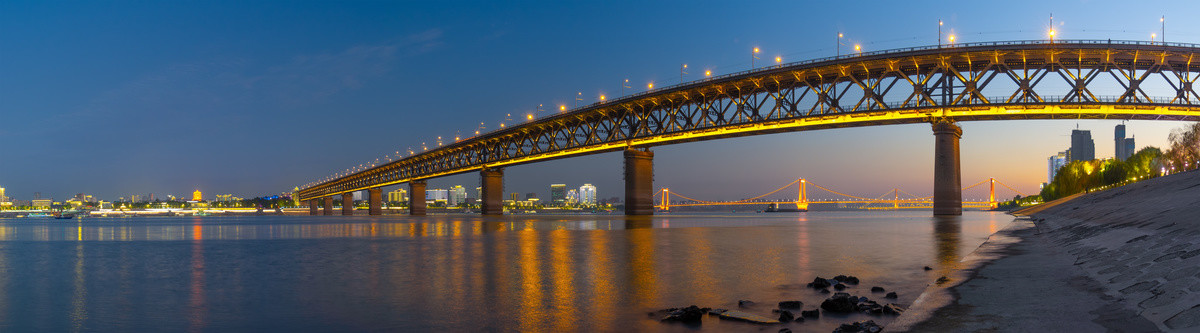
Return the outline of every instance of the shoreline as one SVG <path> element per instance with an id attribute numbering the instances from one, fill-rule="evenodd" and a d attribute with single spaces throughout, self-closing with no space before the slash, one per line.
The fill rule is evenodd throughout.
<path id="1" fill-rule="evenodd" d="M 1107 190 L 1063 198 L 1047 206 L 1026 210 L 1027 217 L 1019 216 L 964 259 L 964 267 L 948 274 L 949 281 L 932 283 L 904 314 L 886 328 L 887 332 L 962 331 L 1184 331 L 1200 328 L 1200 219 L 1200 172 L 1193 171 L 1162 177 Z"/>

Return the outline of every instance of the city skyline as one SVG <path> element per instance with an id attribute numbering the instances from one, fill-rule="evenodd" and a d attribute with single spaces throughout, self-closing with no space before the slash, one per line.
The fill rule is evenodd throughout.
<path id="1" fill-rule="evenodd" d="M 131 193 L 179 193 L 180 189 L 206 188 L 247 198 L 283 192 L 310 179 L 409 148 L 436 147 L 437 139 L 473 134 L 481 121 L 491 131 L 509 114 L 518 119 L 542 106 L 543 114 L 574 103 L 580 93 L 588 103 L 601 94 L 617 96 L 645 90 L 647 83 L 677 84 L 683 62 L 694 68 L 683 79 L 697 79 L 702 69 L 722 74 L 750 68 L 750 48 L 762 48 L 761 63 L 778 56 L 790 62 L 835 54 L 835 32 L 845 33 L 843 52 L 855 43 L 870 51 L 935 43 L 938 18 L 960 42 L 1043 38 L 1050 12 L 1060 12 L 1055 21 L 1062 38 L 1145 39 L 1158 28 L 1161 9 L 1135 8 L 1119 14 L 1066 5 L 1040 5 L 1045 14 L 1002 8 L 949 8 L 942 12 L 917 12 L 913 9 L 869 8 L 854 15 L 820 17 L 803 26 L 780 19 L 786 12 L 730 16 L 728 23 L 746 28 L 731 32 L 689 20 L 711 10 L 734 14 L 758 11 L 729 3 L 702 9 L 650 4 L 635 12 L 619 11 L 620 4 L 548 4 L 539 9 L 518 11 L 485 4 L 464 10 L 433 4 L 298 5 L 278 13 L 265 4 L 195 4 L 171 7 L 127 4 L 70 6 L 29 2 L 7 2 L 0 6 L 0 28 L 18 32 L 0 37 L 0 44 L 10 50 L 0 68 L 11 79 L 0 82 L 0 96 L 11 119 L 0 126 L 0 139 L 18 143 L 0 163 L 0 183 L 11 197 L 67 197 L 80 192 L 113 199 Z M 927 125 L 898 125 L 779 134 L 657 147 L 655 188 L 667 187 L 707 199 L 736 199 L 771 190 L 771 183 L 802 177 L 854 193 L 872 194 L 896 187 L 929 194 L 932 137 Z M 1045 157 L 1062 150 L 1074 121 L 963 122 L 963 182 L 994 176 L 1030 193 L 1043 181 Z M 619 152 L 506 168 L 505 192 L 543 192 L 545 183 L 596 184 L 599 188 L 621 189 Z M 1165 147 L 1167 133 L 1182 123 L 1130 121 L 1140 146 Z M 1198 42 L 1195 24 L 1167 16 L 1169 41 Z M 430 188 L 479 185 L 476 174 L 430 179 Z M 596 22 L 638 22 L 652 18 L 662 20 L 649 35 L 639 23 L 598 31 Z M 355 145 L 343 145 L 341 135 L 320 135 L 330 121 L 353 124 L 345 133 Z M 453 88 L 453 76 L 470 72 L 486 89 Z M 1081 128 L 1104 134 L 1116 121 L 1079 121 Z M 781 4 L 792 10 L 834 10 L 836 4 Z M 1096 140 L 1097 158 L 1115 150 L 1109 140 Z M 657 43 L 662 35 L 678 36 L 680 45 L 667 48 Z M 113 17 L 91 17 L 92 6 L 105 6 Z M 877 18 L 877 25 L 857 24 L 859 16 Z M 95 51 L 86 57 L 59 44 Z M 75 147 L 74 142 L 111 143 L 97 147 Z M 528 49 L 544 50 L 530 57 Z"/>

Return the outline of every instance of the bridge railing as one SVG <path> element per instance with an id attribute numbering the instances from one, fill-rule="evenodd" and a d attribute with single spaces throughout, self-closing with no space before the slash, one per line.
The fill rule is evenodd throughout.
<path id="1" fill-rule="evenodd" d="M 566 110 L 562 113 L 540 116 L 539 119 L 574 113 L 578 111 L 591 109 L 606 104 L 621 102 L 625 99 L 634 99 L 658 92 L 715 80 L 738 77 L 754 73 L 771 71 L 780 68 L 809 65 L 816 63 L 839 60 L 850 59 L 857 57 L 917 52 L 924 50 L 955 50 L 967 48 L 1015 46 L 1058 46 L 1062 44 L 1086 44 L 1086 46 L 1152 46 L 1169 47 L 1200 48 L 1200 44 L 1191 43 L 1131 41 L 1093 40 L 1057 40 L 1053 42 L 1042 40 L 1034 41 L 1007 41 L 942 44 L 942 46 L 929 46 L 887 49 L 868 52 L 821 57 L 814 59 L 780 63 L 776 65 L 763 66 L 701 79 L 688 81 L 684 83 L 663 86 L 652 89 L 618 97 L 612 101 L 597 102 Z M 504 131 L 504 129 L 494 129 L 490 133 Z"/>
<path id="2" fill-rule="evenodd" d="M 697 84 L 742 76 L 784 68 L 808 65 L 847 59 L 921 51 L 941 50 L 954 51 L 968 48 L 1008 46 L 1043 45 L 1104 45 L 1149 46 L 1200 48 L 1200 44 L 1192 43 L 1142 41 L 1132 40 L 1056 40 L 1052 42 L 1048 40 L 1015 40 L 1005 41 L 976 42 L 920 46 L 880 50 L 817 58 L 765 66 L 684 82 L 619 96 L 612 100 L 599 101 L 558 112 L 554 112 L 544 115 L 536 116 L 533 121 L 567 115 L 592 109 L 599 106 L 635 99 L 664 91 L 691 86 Z M 511 129 L 507 127 L 492 130 L 475 136 L 485 136 Z"/>

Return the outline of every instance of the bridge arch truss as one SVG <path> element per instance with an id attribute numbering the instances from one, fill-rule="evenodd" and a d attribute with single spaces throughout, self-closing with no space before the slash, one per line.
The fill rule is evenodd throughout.
<path id="1" fill-rule="evenodd" d="M 910 48 L 812 60 L 755 69 L 666 87 L 587 106 L 463 140 L 302 189 L 299 198 L 305 200 L 436 177 L 567 157 L 703 140 L 796 131 L 878 125 L 987 120 L 1034 119 L 1111 119 L 1200 120 L 1200 96 L 1193 87 L 1200 74 L 1200 45 L 1125 41 L 1093 41 L 1061 40 L 972 43 L 952 46 Z"/>

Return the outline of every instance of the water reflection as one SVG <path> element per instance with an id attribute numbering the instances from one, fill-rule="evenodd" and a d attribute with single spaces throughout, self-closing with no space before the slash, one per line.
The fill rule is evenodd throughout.
<path id="1" fill-rule="evenodd" d="M 944 272 L 957 268 L 961 258 L 959 252 L 962 235 L 962 221 L 963 217 L 959 216 L 933 216 L 936 257 L 936 261 Z"/>
<path id="2" fill-rule="evenodd" d="M 580 331 L 687 331 L 685 326 L 660 324 L 648 310 L 690 305 L 733 308 L 739 298 L 770 302 L 790 298 L 818 304 L 820 295 L 798 286 L 818 275 L 852 274 L 882 285 L 914 298 L 928 281 L 923 274 L 893 274 L 932 263 L 951 268 L 961 257 L 961 249 L 974 247 L 996 223 L 996 217 L 933 218 L 918 214 L 893 216 L 844 213 L 794 215 L 757 214 L 649 217 L 597 216 L 541 216 L 321 217 L 88 219 L 66 224 L 49 221 L 0 220 L 0 286 L 29 286 L 0 293 L 0 331 L 140 331 L 145 330 L 206 331 L 255 327 L 275 331 Z M 742 331 L 754 328 L 726 323 L 705 323 L 705 330 Z M 805 323 L 804 329 L 831 331 L 823 321 Z M 749 309 L 760 315 L 771 315 L 768 309 Z"/>
<path id="3" fill-rule="evenodd" d="M 190 270 L 191 268 L 189 295 L 189 332 L 199 332 L 203 330 L 206 324 L 205 319 L 206 310 L 205 307 L 205 268 L 203 240 L 203 232 L 202 221 L 197 218 L 192 221 L 192 236 Z"/>

